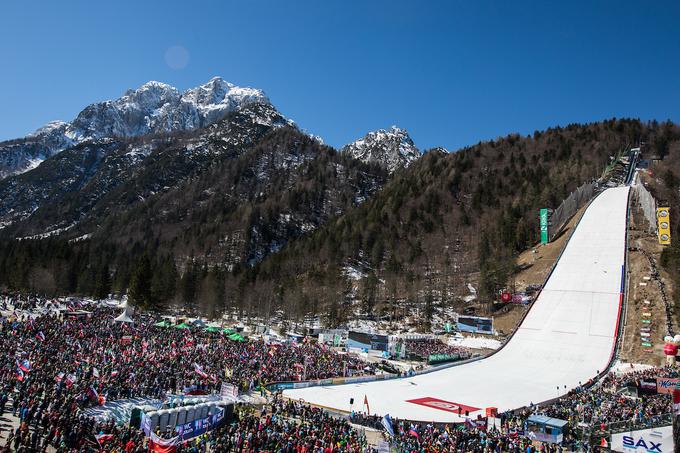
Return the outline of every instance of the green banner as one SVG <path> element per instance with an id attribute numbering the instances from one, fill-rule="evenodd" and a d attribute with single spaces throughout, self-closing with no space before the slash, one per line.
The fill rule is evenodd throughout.
<path id="1" fill-rule="evenodd" d="M 543 207 L 540 211 L 540 224 L 541 244 L 546 244 L 549 242 L 548 221 L 548 209 Z"/>
<path id="2" fill-rule="evenodd" d="M 460 359 L 460 354 L 430 354 L 428 358 L 428 364 L 441 363 L 455 361 Z"/>

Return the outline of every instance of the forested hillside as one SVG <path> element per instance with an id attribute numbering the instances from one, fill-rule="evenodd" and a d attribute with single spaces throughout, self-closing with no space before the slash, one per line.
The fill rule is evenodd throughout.
<path id="1" fill-rule="evenodd" d="M 241 289 L 247 280 L 244 296 L 232 299 L 256 307 L 260 300 L 276 297 L 275 304 L 283 304 L 288 310 L 327 307 L 331 324 L 357 314 L 351 300 L 358 300 L 363 314 L 399 314 L 404 305 L 423 308 L 425 323 L 438 304 L 449 305 L 467 293 L 467 282 L 478 285 L 482 299 L 490 300 L 496 290 L 503 288 L 513 270 L 516 254 L 538 242 L 538 210 L 542 207 L 554 207 L 581 183 L 600 176 L 610 157 L 642 140 L 657 147 L 660 142 L 677 140 L 676 128 L 655 123 L 645 124 L 635 120 L 612 120 L 599 123 L 554 128 L 525 137 L 514 135 L 483 143 L 449 154 L 430 152 L 394 177 L 375 197 L 302 240 L 293 242 L 241 276 L 235 275 Z M 276 287 L 275 296 L 259 293 L 259 288 Z"/>
<path id="2" fill-rule="evenodd" d="M 467 294 L 469 282 L 479 289 L 479 297 L 488 302 L 514 271 L 516 255 L 538 241 L 538 208 L 557 206 L 577 185 L 600 176 L 611 156 L 642 141 L 670 157 L 680 149 L 678 126 L 627 120 L 610 120 L 598 123 L 553 128 L 527 136 L 515 134 L 449 153 L 434 149 L 390 176 L 383 166 L 366 164 L 336 151 L 290 127 L 275 127 L 229 152 L 219 152 L 165 189 L 160 173 L 187 149 L 186 143 L 163 145 L 165 164 L 138 167 L 132 178 L 108 191 L 68 233 L 16 241 L 6 228 L 0 243 L 0 285 L 49 293 L 73 292 L 98 296 L 128 290 L 138 304 L 154 306 L 176 303 L 211 314 L 222 310 L 237 309 L 269 316 L 281 309 L 298 320 L 308 313 L 321 314 L 331 326 L 353 316 L 399 316 L 417 306 L 426 325 L 438 307 L 451 305 Z M 676 188 L 680 171 L 672 167 L 668 181 Z M 141 181 L 154 181 L 155 190 L 139 190 Z M 56 219 L 60 204 L 42 208 Z"/>

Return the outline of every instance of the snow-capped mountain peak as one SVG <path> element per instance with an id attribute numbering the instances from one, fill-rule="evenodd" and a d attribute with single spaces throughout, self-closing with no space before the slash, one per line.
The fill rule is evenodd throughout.
<path id="1" fill-rule="evenodd" d="M 55 120 L 47 123 L 29 135 L 29 137 L 34 137 L 48 134 L 56 130 L 66 127 L 69 124 L 60 120 Z"/>
<path id="2" fill-rule="evenodd" d="M 341 151 L 348 154 L 357 159 L 366 162 L 370 162 L 377 163 L 384 166 L 391 173 L 399 169 L 407 166 L 420 157 L 421 153 L 409 136 L 408 132 L 395 126 L 391 126 L 388 130 L 382 129 L 368 133 L 364 137 L 344 146 Z"/>
<path id="3" fill-rule="evenodd" d="M 23 139 L 23 143 L 17 144 L 16 140 L 0 144 L 0 179 L 12 174 L 23 172 L 45 159 L 69 147 L 83 142 L 105 138 L 136 137 L 151 134 L 190 130 L 208 126 L 224 118 L 228 114 L 250 104 L 272 104 L 262 90 L 234 85 L 219 77 L 214 77 L 206 83 L 182 92 L 168 84 L 156 81 L 149 81 L 138 88 L 128 90 L 118 99 L 91 104 L 81 111 L 72 122 L 52 121 Z"/>

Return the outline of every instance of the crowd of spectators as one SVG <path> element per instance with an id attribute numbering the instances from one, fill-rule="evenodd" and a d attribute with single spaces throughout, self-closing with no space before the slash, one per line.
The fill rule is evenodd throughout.
<path id="1" fill-rule="evenodd" d="M 595 384 L 591 382 L 566 394 L 558 400 L 547 405 L 529 407 L 499 415 L 501 427 L 487 430 L 485 426 L 477 425 L 474 420 L 454 428 L 432 424 L 414 423 L 402 420 L 392 420 L 395 435 L 392 440 L 398 451 L 407 453 L 426 452 L 507 452 L 591 450 L 600 446 L 599 441 L 608 436 L 612 427 L 634 429 L 656 425 L 662 421 L 669 421 L 668 414 L 672 412 L 672 400 L 669 394 L 649 393 L 636 394 L 642 380 L 652 382 L 658 378 L 679 378 L 680 373 L 675 367 L 663 367 L 625 373 L 611 372 L 601 381 Z M 568 421 L 562 445 L 535 442 L 525 430 L 525 422 L 530 415 L 543 415 Z M 355 423 L 377 429 L 383 429 L 382 417 L 353 412 L 350 419 Z M 585 438 L 579 427 L 588 426 Z"/>
<path id="2" fill-rule="evenodd" d="M 235 421 L 202 437 L 199 442 L 208 446 L 213 451 L 248 451 L 275 452 L 288 453 L 307 452 L 334 453 L 351 452 L 355 453 L 373 451 L 368 446 L 365 436 L 351 426 L 346 419 L 334 417 L 319 409 L 288 401 L 289 402 L 275 402 L 268 411 L 263 410 L 262 414 L 238 414 Z"/>
<path id="3" fill-rule="evenodd" d="M 148 438 L 138 429 L 108 421 L 99 421 L 85 415 L 85 409 L 113 400 L 136 397 L 166 398 L 167 394 L 181 394 L 191 388 L 214 393 L 222 381 L 229 381 L 245 391 L 256 389 L 266 382 L 303 379 L 315 379 L 374 372 L 374 367 L 351 355 L 312 342 L 269 344 L 263 340 L 237 341 L 222 333 L 196 327 L 183 329 L 155 326 L 157 319 L 137 314 L 133 325 L 111 322 L 120 310 L 98 306 L 81 307 L 88 311 L 77 316 L 55 310 L 60 304 L 28 299 L 14 303 L 0 302 L 5 316 L 0 319 L 0 417 L 9 414 L 19 419 L 19 426 L 6 436 L 0 451 L 114 451 L 137 452 L 148 451 Z M 676 368 L 666 367 L 620 374 L 611 373 L 598 383 L 575 389 L 549 405 L 531 407 L 501 415 L 500 429 L 487 429 L 472 422 L 455 427 L 395 420 L 393 424 L 395 436 L 388 439 L 399 452 L 502 452 L 561 451 L 562 447 L 549 444 L 536 444 L 524 430 L 525 419 L 532 414 L 541 414 L 569 421 L 564 445 L 573 446 L 577 440 L 575 426 L 585 423 L 604 433 L 609 425 L 626 422 L 644 424 L 672 411 L 670 395 L 653 393 L 636 396 L 621 389 L 639 389 L 640 381 L 680 377 Z M 178 447 L 179 452 L 223 451 L 319 453 L 371 451 L 361 431 L 353 428 L 350 422 L 382 429 L 381 417 L 353 413 L 349 421 L 301 404 L 276 400 L 260 412 L 246 409 L 237 411 L 235 419 Z M 423 355 L 459 353 L 461 349 L 450 347 L 436 340 L 408 341 L 406 347 Z"/>
<path id="4" fill-rule="evenodd" d="M 116 443 L 124 445 L 125 451 L 143 451 L 143 436 L 137 431 L 104 426 L 84 416 L 83 410 L 107 401 L 137 397 L 165 398 L 167 394 L 180 394 L 186 390 L 199 388 L 206 392 L 216 391 L 222 381 L 229 381 L 245 390 L 251 390 L 271 381 L 326 378 L 374 371 L 373 367 L 357 358 L 314 343 L 281 344 L 271 345 L 263 341 L 234 341 L 222 333 L 199 328 L 181 329 L 154 326 L 156 320 L 144 315 L 136 315 L 134 324 L 114 323 L 113 319 L 121 310 L 100 306 L 73 307 L 89 311 L 74 317 L 46 309 L 46 302 L 25 301 L 14 303 L 2 302 L 7 316 L 0 318 L 0 415 L 7 409 L 20 419 L 20 424 L 5 443 L 14 450 L 43 451 L 49 446 L 59 451 L 84 450 L 98 446 L 94 434 L 115 432 Z"/>

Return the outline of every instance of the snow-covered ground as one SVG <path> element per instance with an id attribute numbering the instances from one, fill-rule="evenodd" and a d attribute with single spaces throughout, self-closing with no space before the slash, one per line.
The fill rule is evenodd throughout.
<path id="1" fill-rule="evenodd" d="M 643 364 L 639 364 L 624 362 L 618 360 L 614 362 L 611 368 L 611 371 L 617 374 L 625 374 L 633 372 L 642 371 L 653 368 L 655 368 L 651 365 Z"/>
<path id="2" fill-rule="evenodd" d="M 593 201 L 579 223 L 545 287 L 515 334 L 503 349 L 484 359 L 417 376 L 392 380 L 286 390 L 285 396 L 332 408 L 348 410 L 350 397 L 357 401 L 368 400 L 372 413 L 413 420 L 449 422 L 462 420 L 458 413 L 459 407 L 473 415 L 483 414 L 486 407 L 496 407 L 502 411 L 544 401 L 562 395 L 606 369 L 612 357 L 620 308 L 621 281 L 624 262 L 628 187 L 607 189 Z"/>
<path id="3" fill-rule="evenodd" d="M 474 349 L 491 349 L 495 350 L 500 348 L 502 344 L 499 340 L 490 337 L 470 336 L 459 336 L 449 339 L 448 344 L 454 346 L 459 346 L 466 347 Z"/>

